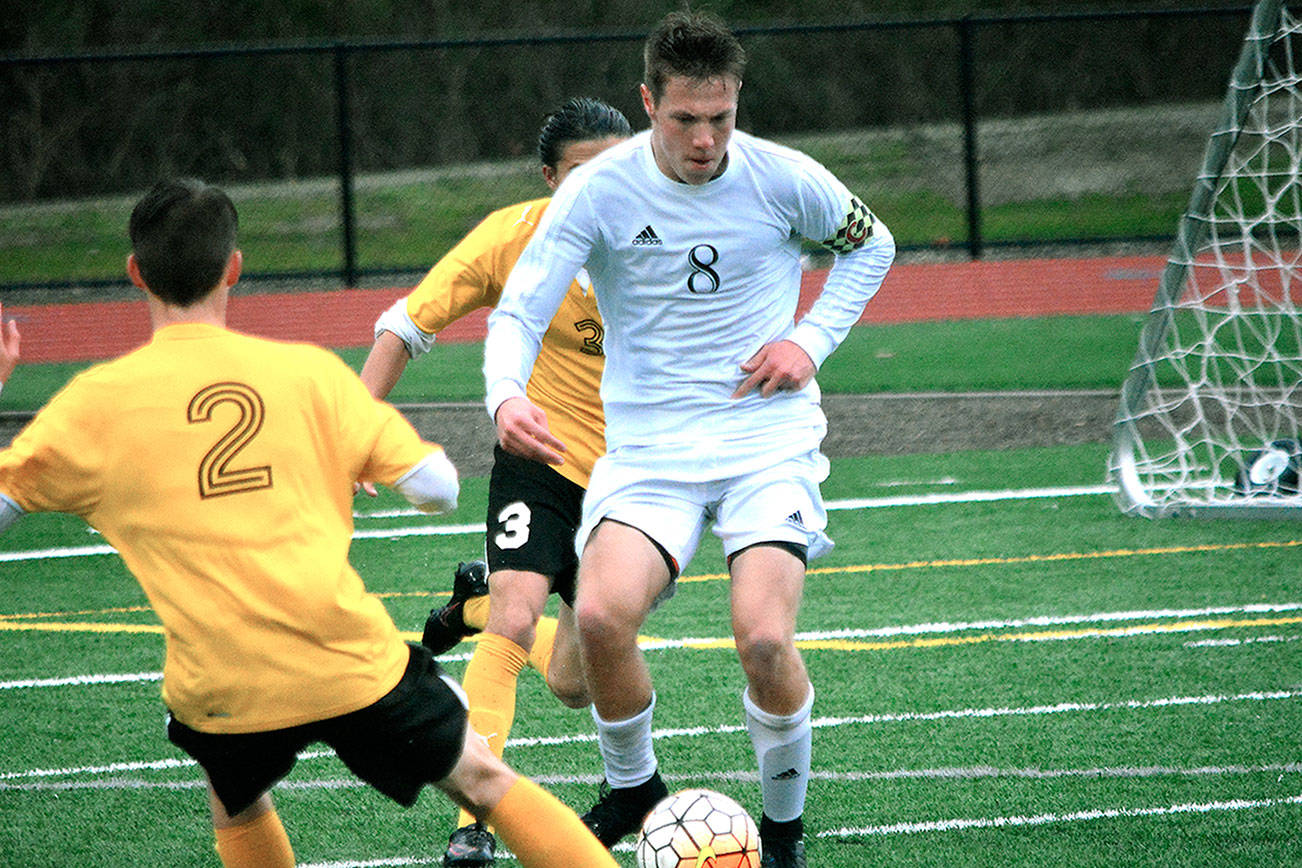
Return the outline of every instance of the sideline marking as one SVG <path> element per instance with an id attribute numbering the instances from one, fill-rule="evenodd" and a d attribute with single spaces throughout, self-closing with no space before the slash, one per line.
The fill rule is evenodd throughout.
<path id="1" fill-rule="evenodd" d="M 95 622 L 29 622 L 10 620 L 0 620 L 0 632 L 8 631 L 13 632 L 27 631 L 42 632 L 128 633 L 162 635 L 163 627 L 158 624 L 122 624 Z"/>
<path id="2" fill-rule="evenodd" d="M 1134 636 L 1158 633 L 1280 625 L 1302 622 L 1302 617 L 1236 619 L 1216 616 L 1281 614 L 1302 611 L 1302 603 L 1279 603 L 1196 609 L 1137 610 L 1062 616 L 1041 616 L 1019 619 L 929 623 L 885 627 L 797 633 L 795 637 L 800 647 L 840 650 L 874 650 L 968 644 L 990 641 L 1042 641 L 1111 636 Z M 0 616 L 0 632 L 13 631 L 162 633 L 162 626 L 92 622 L 30 622 L 16 619 L 60 616 L 52 613 Z M 1014 630 L 1027 627 L 1048 627 L 1154 619 L 1187 619 L 1175 624 L 1134 625 L 1108 629 L 1049 630 L 1029 633 L 985 634 L 980 636 L 886 641 L 856 641 L 877 638 L 950 634 L 978 630 Z M 670 639 L 640 636 L 638 646 L 645 650 L 684 648 L 703 650 L 734 647 L 731 637 L 689 637 Z M 0 690 L 31 685 L 27 682 L 0 682 Z M 406 640 L 419 641 L 418 633 L 404 631 L 399 634 Z M 99 676 L 80 676 L 59 680 L 63 683 L 77 683 L 76 678 L 94 678 Z M 442 655 L 444 660 L 467 659 L 461 655 Z M 97 614 L 93 611 L 66 614 Z"/>
<path id="3" fill-rule="evenodd" d="M 1000 634 L 989 633 L 972 636 L 955 636 L 920 638 L 890 641 L 870 641 L 816 638 L 797 638 L 796 647 L 809 650 L 872 651 L 895 650 L 909 648 L 931 648 L 981 644 L 991 642 L 1028 642 L 1061 641 L 1086 638 L 1129 637 L 1167 633 L 1200 631 L 1302 623 L 1302 617 L 1286 617 L 1234 620 L 1230 619 L 1185 621 L 1166 624 L 1155 623 L 1113 628 L 1095 628 Z M 644 646 L 657 648 L 680 647 L 696 650 L 712 650 L 735 648 L 735 640 L 730 637 L 672 640 L 660 644 Z"/>
<path id="4" fill-rule="evenodd" d="M 1060 814 L 1048 813 L 1033 815 L 974 818 L 959 818 L 921 822 L 910 822 L 853 828 L 847 827 L 819 832 L 817 838 L 846 838 L 925 833 L 975 829 L 1029 826 L 1108 819 L 1161 816 L 1182 814 L 1245 810 L 1283 806 L 1302 805 L 1302 793 L 1293 797 L 1250 800 L 1239 799 L 1201 803 L 1184 803 L 1158 807 L 1097 809 Z"/>
<path id="5" fill-rule="evenodd" d="M 1092 552 L 1070 552 L 1004 557 L 962 558 L 878 564 L 853 565 L 836 567 L 814 567 L 807 570 L 807 575 L 828 575 L 845 573 L 984 566 L 997 566 L 1183 554 L 1220 553 L 1234 551 L 1285 549 L 1302 547 L 1302 540 L 1293 540 L 1206 544 L 1107 550 Z M 76 549 L 50 549 L 35 551 L 0 553 L 0 561 L 38 560 L 48 557 L 69 557 L 89 554 L 116 554 L 115 550 L 107 546 Z M 448 532 L 441 528 L 417 527 L 358 532 L 358 539 L 390 538 L 417 535 L 428 535 Z M 679 584 L 727 579 L 727 572 L 680 577 Z M 9 618 L 33 616 L 8 614 L 0 616 L 0 621 Z M 415 592 L 387 592 L 394 595 L 419 593 Z M 472 526 L 462 525 L 456 531 Z"/>
<path id="6" fill-rule="evenodd" d="M 1072 552 L 1022 556 L 955 559 L 943 559 L 897 563 L 857 565 L 834 567 L 813 567 L 806 571 L 807 576 L 862 572 L 895 571 L 923 569 L 1013 565 L 1053 562 L 1064 562 L 1177 554 L 1216 553 L 1231 551 L 1281 549 L 1302 547 L 1302 540 L 1286 540 L 1237 543 L 1210 544 L 1109 550 L 1094 552 Z M 726 572 L 683 577 L 677 580 L 679 584 L 706 581 L 714 581 L 730 578 Z"/>
<path id="7" fill-rule="evenodd" d="M 161 680 L 162 672 L 141 672 L 124 674 L 97 674 L 54 678 L 34 679 L 0 682 L 0 689 L 17 689 L 42 687 L 75 686 L 148 682 L 156 682 Z"/>
<path id="8" fill-rule="evenodd" d="M 816 728 L 910 722 L 933 722 L 947 720 L 1034 716 L 1106 711 L 1131 711 L 1202 705 L 1206 706 L 1227 703 L 1276 701 L 1302 698 L 1302 690 L 1282 690 L 1229 695 L 1176 696 L 1156 699 L 1103 702 L 1063 702 L 1050 705 L 953 709 L 924 712 L 898 712 L 834 718 L 823 717 L 812 720 L 811 725 Z M 653 739 L 675 738 L 748 732 L 745 724 L 710 727 L 695 727 L 655 730 L 652 734 Z M 596 742 L 595 732 L 575 735 L 508 739 L 507 745 L 521 747 L 547 747 L 568 744 Z"/>
<path id="9" fill-rule="evenodd" d="M 987 502 L 1020 499 L 1034 499 L 1109 494 L 1116 493 L 1116 485 L 1105 484 L 1101 485 L 1027 489 L 1015 489 L 936 493 L 873 498 L 844 499 L 825 502 L 825 508 L 830 511 L 944 504 Z"/>
<path id="10" fill-rule="evenodd" d="M 1197 778 L 1275 774 L 1281 779 L 1286 774 L 1302 774 L 1302 762 L 1251 765 L 1204 766 L 1187 768 L 1168 766 L 1132 766 L 1077 768 L 1002 768 L 990 766 L 951 767 L 862 771 L 811 770 L 810 780 L 844 783 L 883 781 L 965 781 L 995 779 L 1051 780 L 1068 779 L 1141 779 L 1165 777 Z M 142 790 L 151 789 L 197 789 L 207 787 L 201 776 L 180 780 L 158 781 L 114 776 L 106 779 L 52 781 L 40 780 L 23 783 L 0 783 L 0 790 L 41 791 L 100 789 Z M 663 775 L 664 781 L 685 784 L 705 782 L 757 783 L 760 775 L 753 769 L 668 773 Z M 370 786 L 356 777 L 282 780 L 276 790 L 347 789 L 364 789 Z M 54 770 L 51 776 L 76 772 L 101 773 L 135 770 L 166 769 L 197 766 L 193 761 L 165 761 L 78 770 Z M 541 774 L 530 776 L 534 782 L 546 786 L 599 784 L 605 777 L 601 774 Z M 334 756 L 330 751 L 316 756 Z"/>
<path id="11" fill-rule="evenodd" d="M 1086 703 L 1070 702 L 1021 707 L 944 709 L 930 712 L 902 712 L 838 718 L 818 718 L 811 721 L 812 727 L 819 728 L 909 722 L 919 722 L 1078 713 L 1101 711 L 1142 711 L 1188 706 L 1208 706 L 1229 703 L 1278 701 L 1302 698 L 1302 690 L 1282 690 L 1228 695 L 1177 696 L 1146 700 L 1132 700 Z M 28 778 L 59 777 L 93 774 L 114 774 L 129 771 L 186 768 L 197 764 L 190 758 L 166 758 L 155 760 L 122 762 L 104 765 L 0 772 L 0 781 Z M 571 735 L 508 738 L 507 747 L 545 747 L 596 742 L 596 733 L 579 733 Z M 745 724 L 654 730 L 651 737 L 657 740 L 748 732 Z M 331 750 L 308 750 L 298 756 L 301 761 L 335 756 Z M 1260 770 L 1284 772 L 1302 771 L 1302 765 L 1291 763 L 1276 769 L 1273 765 Z"/>
<path id="12" fill-rule="evenodd" d="M 842 510 L 1003 500 L 1082 496 L 1113 493 L 1114 485 L 1086 486 L 1014 490 L 961 492 L 828 501 L 825 505 L 828 510 Z M 412 536 L 479 534 L 487 532 L 485 523 L 456 525 L 424 525 L 401 528 L 357 530 L 353 535 L 353 539 L 382 539 Z M 78 557 L 116 554 L 116 550 L 109 545 L 96 545 L 9 552 L 0 552 L 0 562 L 18 561 L 65 557 Z M 359 519 L 417 516 L 425 515 L 415 510 L 385 510 L 372 513 L 354 513 Z"/>

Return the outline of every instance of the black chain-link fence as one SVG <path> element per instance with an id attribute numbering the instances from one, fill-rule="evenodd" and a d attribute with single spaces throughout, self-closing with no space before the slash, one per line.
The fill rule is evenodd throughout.
<path id="1" fill-rule="evenodd" d="M 354 285 L 424 270 L 492 208 L 545 194 L 533 145 L 544 115 L 571 95 L 599 96 L 624 111 L 637 129 L 646 125 L 637 90 L 642 31 L 541 37 L 207 47 L 200 50 L 0 57 L 0 103 L 6 108 L 0 153 L 0 290 L 120 282 L 127 212 L 134 198 L 160 175 L 194 175 L 227 187 L 240 208 L 247 272 L 250 276 L 312 278 Z M 942 250 L 978 257 L 997 247 L 1158 240 L 1172 235 L 1218 111 L 1247 20 L 1248 7 L 904 20 L 738 29 L 750 56 L 738 126 L 800 147 L 823 161 L 883 217 L 905 250 Z"/>

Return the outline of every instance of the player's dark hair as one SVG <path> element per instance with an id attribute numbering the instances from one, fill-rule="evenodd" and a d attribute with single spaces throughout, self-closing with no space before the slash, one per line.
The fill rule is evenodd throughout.
<path id="1" fill-rule="evenodd" d="M 746 55 L 738 40 L 721 19 L 709 13 L 694 11 L 674 11 L 665 16 L 648 37 L 644 46 L 644 81 L 654 100 L 658 102 L 671 75 L 700 81 L 731 75 L 741 82 L 746 64 Z"/>
<path id="2" fill-rule="evenodd" d="M 234 204 L 223 190 L 194 179 L 177 179 L 157 182 L 135 206 L 130 216 L 128 232 L 142 277 L 150 292 L 169 304 L 186 308 L 204 298 L 218 285 L 230 256 L 235 249 L 238 219 Z"/>
<path id="3" fill-rule="evenodd" d="M 569 100 L 546 118 L 538 138 L 538 153 L 542 164 L 554 169 L 560 160 L 566 147 L 574 142 L 587 141 L 612 137 L 627 137 L 632 135 L 631 125 L 620 111 L 597 99 L 586 97 L 576 97 Z"/>

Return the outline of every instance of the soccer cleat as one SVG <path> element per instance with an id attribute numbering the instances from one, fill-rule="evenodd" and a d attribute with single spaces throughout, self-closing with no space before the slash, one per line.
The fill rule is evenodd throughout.
<path id="1" fill-rule="evenodd" d="M 772 838 L 762 840 L 762 853 L 761 868 L 807 868 L 804 844 L 803 838 Z"/>
<path id="2" fill-rule="evenodd" d="M 457 829 L 452 833 L 442 863 L 445 868 L 475 868 L 494 865 L 496 841 L 492 833 L 481 823 L 473 823 Z"/>
<path id="3" fill-rule="evenodd" d="M 657 803 L 668 795 L 668 791 L 657 770 L 646 782 L 633 787 L 623 788 L 613 788 L 603 781 L 600 788 L 598 802 L 580 818 L 597 839 L 608 849 L 612 847 L 622 838 L 639 830 L 645 817 Z"/>
<path id="4" fill-rule="evenodd" d="M 467 636 L 479 630 L 465 624 L 463 606 L 468 599 L 488 594 L 487 565 L 484 561 L 460 562 L 454 574 L 453 588 L 450 601 L 441 608 L 431 610 L 425 624 L 421 642 L 434 654 L 440 655 L 446 652 Z"/>

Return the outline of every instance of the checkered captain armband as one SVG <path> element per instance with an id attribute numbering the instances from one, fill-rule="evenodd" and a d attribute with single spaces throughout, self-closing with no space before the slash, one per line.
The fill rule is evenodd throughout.
<path id="1" fill-rule="evenodd" d="M 872 235 L 875 219 L 868 207 L 855 196 L 851 196 L 849 209 L 834 235 L 821 243 L 835 254 L 847 254 L 862 247 Z"/>

